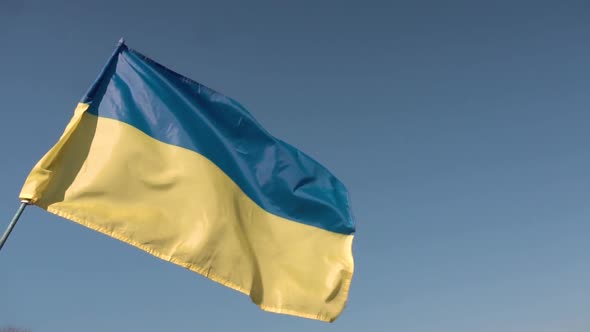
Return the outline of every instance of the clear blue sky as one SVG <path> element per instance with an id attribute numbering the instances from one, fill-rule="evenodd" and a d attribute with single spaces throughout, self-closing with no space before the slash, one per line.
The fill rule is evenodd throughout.
<path id="1" fill-rule="evenodd" d="M 358 227 L 354 247 L 356 270 L 348 305 L 341 317 L 332 324 L 262 312 L 245 296 L 185 270 L 34 207 L 28 209 L 0 256 L 0 326 L 16 326 L 44 332 L 153 331 L 287 331 L 520 332 L 590 332 L 590 148 L 590 95 L 587 90 L 590 78 L 590 2 L 586 1 L 197 1 L 104 0 L 100 1 L 37 1 L 1 0 L 0 5 L 0 137 L 0 226 L 4 229 L 18 205 L 17 195 L 29 170 L 60 136 L 78 101 L 94 79 L 122 35 L 130 46 L 170 67 L 243 103 L 270 132 L 305 151 L 333 171 L 349 187 Z"/>

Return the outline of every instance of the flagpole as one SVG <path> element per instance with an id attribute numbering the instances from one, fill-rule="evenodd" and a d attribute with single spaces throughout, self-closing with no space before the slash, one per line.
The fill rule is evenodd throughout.
<path id="1" fill-rule="evenodd" d="M 6 230 L 0 239 L 0 250 L 1 250 L 12 231 L 18 221 L 24 210 L 29 203 L 29 201 L 25 200 L 21 200 L 21 204 Z"/>

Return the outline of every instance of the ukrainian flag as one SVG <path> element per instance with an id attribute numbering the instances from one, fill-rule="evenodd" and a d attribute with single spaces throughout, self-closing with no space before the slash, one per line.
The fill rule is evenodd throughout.
<path id="1" fill-rule="evenodd" d="M 269 134 L 238 102 L 168 69 L 120 42 L 97 79 L 77 107 L 61 138 L 33 168 L 20 193 L 20 198 L 50 212 L 141 249 L 155 256 L 191 270 L 217 282 L 246 294 L 264 310 L 326 321 L 334 321 L 346 304 L 353 271 L 352 241 L 355 228 L 351 213 L 347 190 L 328 170 L 302 152 Z"/>

